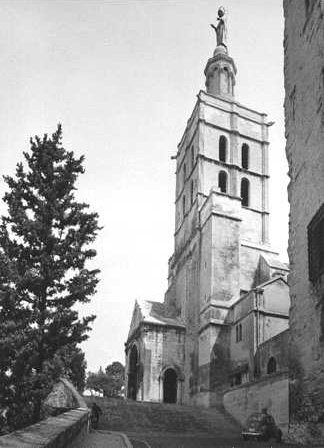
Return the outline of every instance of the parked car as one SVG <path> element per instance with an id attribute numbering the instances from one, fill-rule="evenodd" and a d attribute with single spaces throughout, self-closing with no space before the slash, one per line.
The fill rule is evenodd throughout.
<path id="1" fill-rule="evenodd" d="M 267 440 L 273 438 L 278 442 L 280 442 L 282 437 L 282 431 L 277 427 L 275 423 L 274 418 L 265 411 L 263 411 L 258 413 L 254 413 L 249 416 L 241 434 L 244 440 L 252 439 L 261 440 Z"/>

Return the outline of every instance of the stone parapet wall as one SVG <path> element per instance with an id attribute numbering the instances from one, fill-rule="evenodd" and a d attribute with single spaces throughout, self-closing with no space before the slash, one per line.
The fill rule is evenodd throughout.
<path id="1" fill-rule="evenodd" d="M 273 416 L 277 424 L 282 430 L 284 437 L 287 437 L 289 419 L 288 398 L 288 373 L 281 373 L 283 374 L 272 375 L 265 379 L 256 382 L 246 383 L 225 392 L 223 398 L 223 404 L 226 411 L 233 416 L 236 421 L 242 425 L 244 425 L 248 416 L 255 412 L 260 412 L 263 407 L 267 408 L 269 414 Z"/>
<path id="2" fill-rule="evenodd" d="M 13 448 L 33 448 L 37 447 L 48 448 L 77 448 L 78 444 L 85 438 L 88 432 L 89 409 L 79 408 L 64 413 L 56 417 L 51 417 L 36 424 L 28 427 L 22 430 L 16 431 L 7 435 L 0 437 L 0 447 Z"/>
<path id="3" fill-rule="evenodd" d="M 87 436 L 89 428 L 89 420 L 90 412 L 84 399 L 78 392 L 70 381 L 65 378 L 60 378 L 58 382 L 54 385 L 53 389 L 45 401 L 45 411 L 49 412 L 58 411 L 65 408 L 74 408 L 57 416 L 48 418 L 26 428 L 16 431 L 4 436 L 0 437 L 0 447 L 13 448 L 33 448 L 37 447 L 48 448 L 77 448 L 82 440 Z"/>

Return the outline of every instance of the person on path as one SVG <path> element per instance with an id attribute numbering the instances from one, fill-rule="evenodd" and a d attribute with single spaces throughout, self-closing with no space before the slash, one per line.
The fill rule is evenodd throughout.
<path id="1" fill-rule="evenodd" d="M 91 423 L 93 428 L 96 429 L 98 428 L 99 420 L 101 414 L 102 416 L 102 411 L 100 407 L 94 402 L 92 405 L 91 410 Z"/>

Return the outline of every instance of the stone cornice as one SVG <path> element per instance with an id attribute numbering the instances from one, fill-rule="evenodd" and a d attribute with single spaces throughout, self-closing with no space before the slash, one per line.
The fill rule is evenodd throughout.
<path id="1" fill-rule="evenodd" d="M 243 105 L 237 101 L 236 100 L 227 98 L 220 95 L 213 95 L 202 90 L 200 90 L 197 96 L 200 102 L 216 108 L 218 108 L 225 111 L 229 113 L 238 113 L 235 111 L 229 111 L 225 109 L 219 108 L 219 107 L 209 103 L 202 98 L 204 96 L 213 98 L 224 101 L 225 102 L 235 106 L 239 108 L 253 113 L 258 115 L 264 119 L 267 115 L 266 113 L 260 112 L 257 111 L 251 108 L 247 107 Z M 261 124 L 263 124 L 267 126 L 271 126 L 271 124 L 263 121 L 257 122 L 256 120 L 256 123 Z M 238 114 L 240 117 L 249 119 L 248 117 Z M 254 121 L 253 119 L 250 121 Z"/>
<path id="2" fill-rule="evenodd" d="M 251 108 L 249 108 L 236 101 L 232 99 L 227 98 L 220 95 L 218 96 L 213 95 L 202 90 L 201 89 L 197 95 L 197 100 L 194 107 L 192 112 L 187 122 L 186 126 L 179 143 L 178 144 L 178 149 L 176 157 L 178 157 L 188 130 L 191 126 L 200 103 L 213 107 L 229 114 L 233 114 L 249 121 L 253 122 L 262 126 L 270 127 L 272 124 L 265 121 L 267 114 L 265 113 L 259 112 Z M 208 101 L 208 97 L 215 99 L 220 100 L 231 105 L 232 106 L 232 110 L 228 110 L 223 108 L 219 105 L 212 104 Z M 238 111 L 234 110 L 233 109 L 233 106 L 251 113 L 256 114 L 260 117 L 260 121 L 255 120 L 252 118 L 242 114 Z M 243 134 L 242 133 L 242 137 L 269 145 L 270 142 L 252 138 Z M 229 129 L 224 129 L 228 132 L 236 132 Z M 206 99 L 203 99 L 205 95 Z"/>
<path id="3" fill-rule="evenodd" d="M 209 327 L 211 326 L 218 327 L 229 327 L 230 325 L 226 323 L 222 322 L 207 322 L 207 323 L 201 326 L 198 331 L 199 335 Z"/>
<path id="4" fill-rule="evenodd" d="M 243 139 L 259 143 L 264 145 L 268 145 L 270 144 L 268 140 L 265 140 L 248 135 L 240 132 L 236 129 L 230 129 L 226 127 L 218 125 L 214 123 L 209 122 L 203 118 L 199 118 L 199 123 L 202 123 L 206 125 L 225 132 L 236 135 L 243 138 Z M 218 109 L 231 114 L 236 114 L 236 112 L 232 112 L 224 110 L 220 108 L 218 108 Z M 254 120 L 250 119 L 249 120 L 249 121 L 254 122 Z M 244 118 L 246 117 L 241 117 Z"/>
<path id="5" fill-rule="evenodd" d="M 200 314 L 204 313 L 208 308 L 214 308 L 227 310 L 227 311 L 231 309 L 236 302 L 235 303 L 232 301 L 224 302 L 226 301 L 220 301 L 214 302 L 210 301 L 202 307 L 198 314 Z"/>
<path id="6" fill-rule="evenodd" d="M 241 240 L 241 246 L 246 247 L 253 249 L 270 253 L 275 255 L 279 255 L 279 253 L 275 251 L 269 246 L 258 244 L 245 240 Z"/>
<path id="7" fill-rule="evenodd" d="M 140 337 L 142 332 L 145 331 L 145 327 L 158 328 L 172 329 L 176 329 L 180 331 L 186 332 L 186 328 L 185 326 L 181 324 L 161 323 L 149 321 L 141 321 L 128 338 L 124 345 L 125 345 L 125 351 L 127 352 L 129 348 L 129 346 L 133 341 L 139 337 Z"/>
<path id="8" fill-rule="evenodd" d="M 256 176 L 256 177 L 269 179 L 271 177 L 267 174 L 258 173 L 258 172 L 243 168 L 237 164 L 236 164 L 225 162 L 220 161 L 209 157 L 203 154 L 198 154 L 197 157 L 201 158 L 206 161 L 213 163 L 222 167 L 230 169 L 234 169 L 240 172 L 244 173 L 248 175 Z"/>

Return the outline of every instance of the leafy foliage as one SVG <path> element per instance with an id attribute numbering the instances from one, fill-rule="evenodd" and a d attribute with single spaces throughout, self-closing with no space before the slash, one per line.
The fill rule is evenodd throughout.
<path id="1" fill-rule="evenodd" d="M 113 362 L 112 364 L 107 366 L 104 372 L 101 367 L 97 373 L 89 372 L 86 382 L 86 387 L 91 390 L 95 391 L 102 394 L 106 397 L 119 397 L 121 394 L 122 388 L 124 384 L 124 379 L 125 369 L 123 365 L 119 362 Z"/>
<path id="2" fill-rule="evenodd" d="M 41 139 L 37 136 L 30 141 L 31 145 L 30 151 L 24 153 L 25 165 L 18 163 L 14 177 L 4 176 L 8 189 L 4 197 L 8 210 L 7 215 L 1 218 L 0 231 L 0 404 L 9 408 L 8 418 L 12 429 L 40 420 L 41 403 L 57 377 L 66 372 L 81 386 L 85 378 L 75 376 L 78 368 L 85 370 L 84 357 L 77 344 L 85 340 L 95 316 L 91 315 L 80 319 L 75 304 L 88 302 L 96 290 L 98 270 L 86 268 L 86 262 L 93 259 L 97 253 L 91 247 L 99 230 L 97 214 L 88 211 L 88 204 L 77 202 L 74 195 L 76 179 L 84 172 L 83 163 L 85 157 L 76 158 L 73 153 L 65 150 L 61 144 L 62 130 L 59 124 L 57 130 L 50 138 L 46 135 Z"/>

